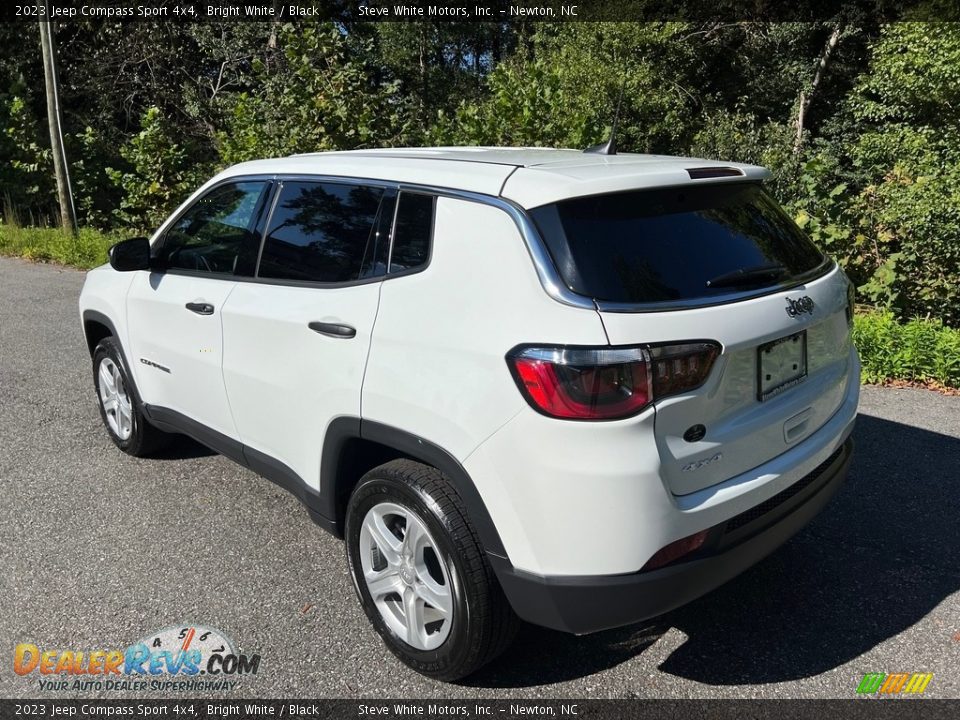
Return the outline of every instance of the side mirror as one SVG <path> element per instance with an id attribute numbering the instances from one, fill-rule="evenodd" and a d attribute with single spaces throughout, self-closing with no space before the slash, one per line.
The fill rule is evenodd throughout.
<path id="1" fill-rule="evenodd" d="M 150 249 L 149 240 L 144 237 L 137 237 L 114 244 L 109 251 L 109 263 L 115 270 L 123 272 L 129 271 L 146 270 L 150 269 Z"/>

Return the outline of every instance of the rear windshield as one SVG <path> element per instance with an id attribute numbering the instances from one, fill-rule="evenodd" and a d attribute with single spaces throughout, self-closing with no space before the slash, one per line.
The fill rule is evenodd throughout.
<path id="1" fill-rule="evenodd" d="M 565 283 L 573 291 L 599 300 L 629 303 L 696 300 L 737 291 L 774 286 L 814 272 L 826 262 L 825 257 L 760 185 L 737 183 L 643 190 L 571 199 L 531 210 L 531 215 L 540 230 Z M 730 277 L 744 270 L 743 278 Z"/>

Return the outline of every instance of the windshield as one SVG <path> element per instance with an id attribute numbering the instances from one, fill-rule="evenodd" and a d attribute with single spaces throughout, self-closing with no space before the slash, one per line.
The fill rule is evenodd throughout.
<path id="1" fill-rule="evenodd" d="M 533 209 L 531 213 L 567 286 L 575 292 L 607 302 L 642 303 L 707 299 L 735 291 L 770 287 L 811 274 L 827 261 L 786 212 L 756 183 L 720 183 L 624 192 L 571 199 Z"/>

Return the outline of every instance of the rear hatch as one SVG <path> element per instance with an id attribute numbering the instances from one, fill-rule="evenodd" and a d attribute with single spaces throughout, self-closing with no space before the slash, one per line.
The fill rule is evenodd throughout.
<path id="1" fill-rule="evenodd" d="M 757 467 L 803 440 L 825 423 L 841 405 L 847 387 L 850 357 L 848 281 L 835 264 L 820 252 L 757 182 L 718 182 L 589 196 L 546 205 L 530 211 L 569 289 L 595 299 L 611 345 L 681 345 L 695 341 L 713 341 L 722 348 L 702 386 L 657 399 L 655 425 L 663 477 L 675 495 L 690 494 Z M 685 371 L 682 360 L 655 363 L 651 370 L 664 376 Z"/>

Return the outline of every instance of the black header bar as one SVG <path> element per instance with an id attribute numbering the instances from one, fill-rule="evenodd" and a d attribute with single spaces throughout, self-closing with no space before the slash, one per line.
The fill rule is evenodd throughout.
<path id="1" fill-rule="evenodd" d="M 174 720 L 215 720 L 263 718 L 288 718 L 292 720 L 328 718 L 341 720 L 379 718 L 390 720 L 401 718 L 480 720 L 523 718 L 565 718 L 569 720 L 628 720 L 650 718 L 661 720 L 797 720 L 898 720 L 903 717 L 918 720 L 953 720 L 960 709 L 960 700 L 855 700 L 522 700 L 509 701 L 475 699 L 453 700 L 298 700 L 221 698 L 217 699 L 182 698 L 167 700 L 84 700 L 47 698 L 24 700 L 0 700 L 0 720 L 46 720 L 50 718 L 107 719 L 170 718 Z"/>
<path id="2" fill-rule="evenodd" d="M 9 0 L 0 5 L 0 21 L 33 22 L 43 19 L 59 22 L 224 22 L 258 22 L 332 20 L 347 24 L 355 22 L 494 22 L 659 21 L 682 20 L 697 22 L 812 22 L 816 21 L 881 22 L 900 20 L 935 21 L 960 21 L 960 0 L 703 0 L 444 0 L 429 2 L 418 0 L 388 2 L 384 0 L 188 0 L 49 0 L 37 3 L 23 0 Z"/>

